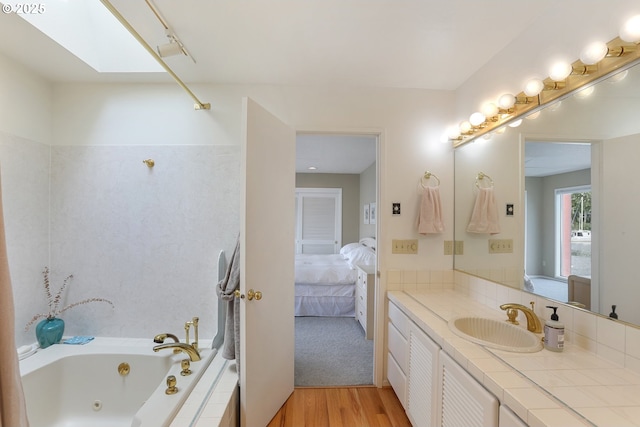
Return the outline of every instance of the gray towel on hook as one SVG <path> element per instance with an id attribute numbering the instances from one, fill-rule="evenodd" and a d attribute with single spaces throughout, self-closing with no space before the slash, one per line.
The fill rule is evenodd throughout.
<path id="1" fill-rule="evenodd" d="M 240 315 L 239 298 L 235 298 L 235 290 L 239 288 L 240 280 L 240 240 L 239 237 L 237 243 L 223 279 L 217 283 L 216 291 L 218 298 L 228 302 L 227 311 L 225 322 L 224 341 L 222 351 L 222 357 L 229 360 L 235 359 L 238 373 L 240 372 L 240 324 L 239 313 Z"/>

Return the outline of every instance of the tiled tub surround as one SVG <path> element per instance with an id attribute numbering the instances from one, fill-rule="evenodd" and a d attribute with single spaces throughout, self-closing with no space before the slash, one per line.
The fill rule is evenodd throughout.
<path id="1" fill-rule="evenodd" d="M 447 320 L 458 315 L 476 315 L 506 320 L 506 314 L 496 306 L 505 302 L 519 302 L 528 305 L 532 295 L 491 283 L 460 283 L 468 279 L 458 279 L 456 289 L 389 291 L 387 296 L 479 382 L 531 426 L 640 426 L 640 373 L 602 356 L 604 351 L 597 352 L 579 345 L 586 339 L 598 342 L 577 332 L 608 334 L 607 339 L 601 336 L 601 340 L 621 339 L 618 328 L 630 328 L 632 334 L 638 330 L 603 318 L 604 324 L 595 316 L 576 309 L 572 320 L 571 309 L 565 311 L 565 325 L 578 329 L 568 332 L 574 339 L 567 342 L 564 352 L 558 353 L 545 350 L 535 353 L 515 353 L 489 349 L 459 337 L 449 330 Z M 625 341 L 639 345 L 637 339 L 630 335 Z M 584 331 L 583 321 L 588 323 L 593 330 Z M 521 326 L 526 326 L 526 320 L 521 316 Z M 533 298 L 539 306 L 544 301 Z M 584 320 L 583 316 L 592 317 L 594 320 Z M 605 344 L 597 344 L 596 350 Z"/>
<path id="2" fill-rule="evenodd" d="M 238 425 L 238 403 L 239 397 L 238 378 L 235 361 L 228 361 L 219 356 L 213 360 L 210 367 L 203 375 L 169 427 L 234 427 Z"/>

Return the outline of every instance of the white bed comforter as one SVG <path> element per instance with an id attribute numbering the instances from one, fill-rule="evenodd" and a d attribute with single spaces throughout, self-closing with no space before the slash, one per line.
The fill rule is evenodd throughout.
<path id="1" fill-rule="evenodd" d="M 357 279 L 357 271 L 351 267 L 341 254 L 322 255 L 302 254 L 297 254 L 295 264 L 295 284 L 302 284 L 329 285 L 341 285 L 354 284 Z"/>

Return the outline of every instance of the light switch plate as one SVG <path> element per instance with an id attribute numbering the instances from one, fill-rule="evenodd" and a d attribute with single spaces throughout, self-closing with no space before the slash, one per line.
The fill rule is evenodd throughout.
<path id="1" fill-rule="evenodd" d="M 488 243 L 489 247 L 489 254 L 508 253 L 513 253 L 513 239 L 489 239 Z"/>

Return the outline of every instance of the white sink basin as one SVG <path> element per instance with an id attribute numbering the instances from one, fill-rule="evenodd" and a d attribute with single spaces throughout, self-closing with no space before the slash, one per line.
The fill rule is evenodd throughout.
<path id="1" fill-rule="evenodd" d="M 468 316 L 452 318 L 448 323 L 450 329 L 458 336 L 473 342 L 492 348 L 514 352 L 535 352 L 540 351 L 543 347 L 541 338 L 527 330 L 507 322 L 488 318 Z"/>

